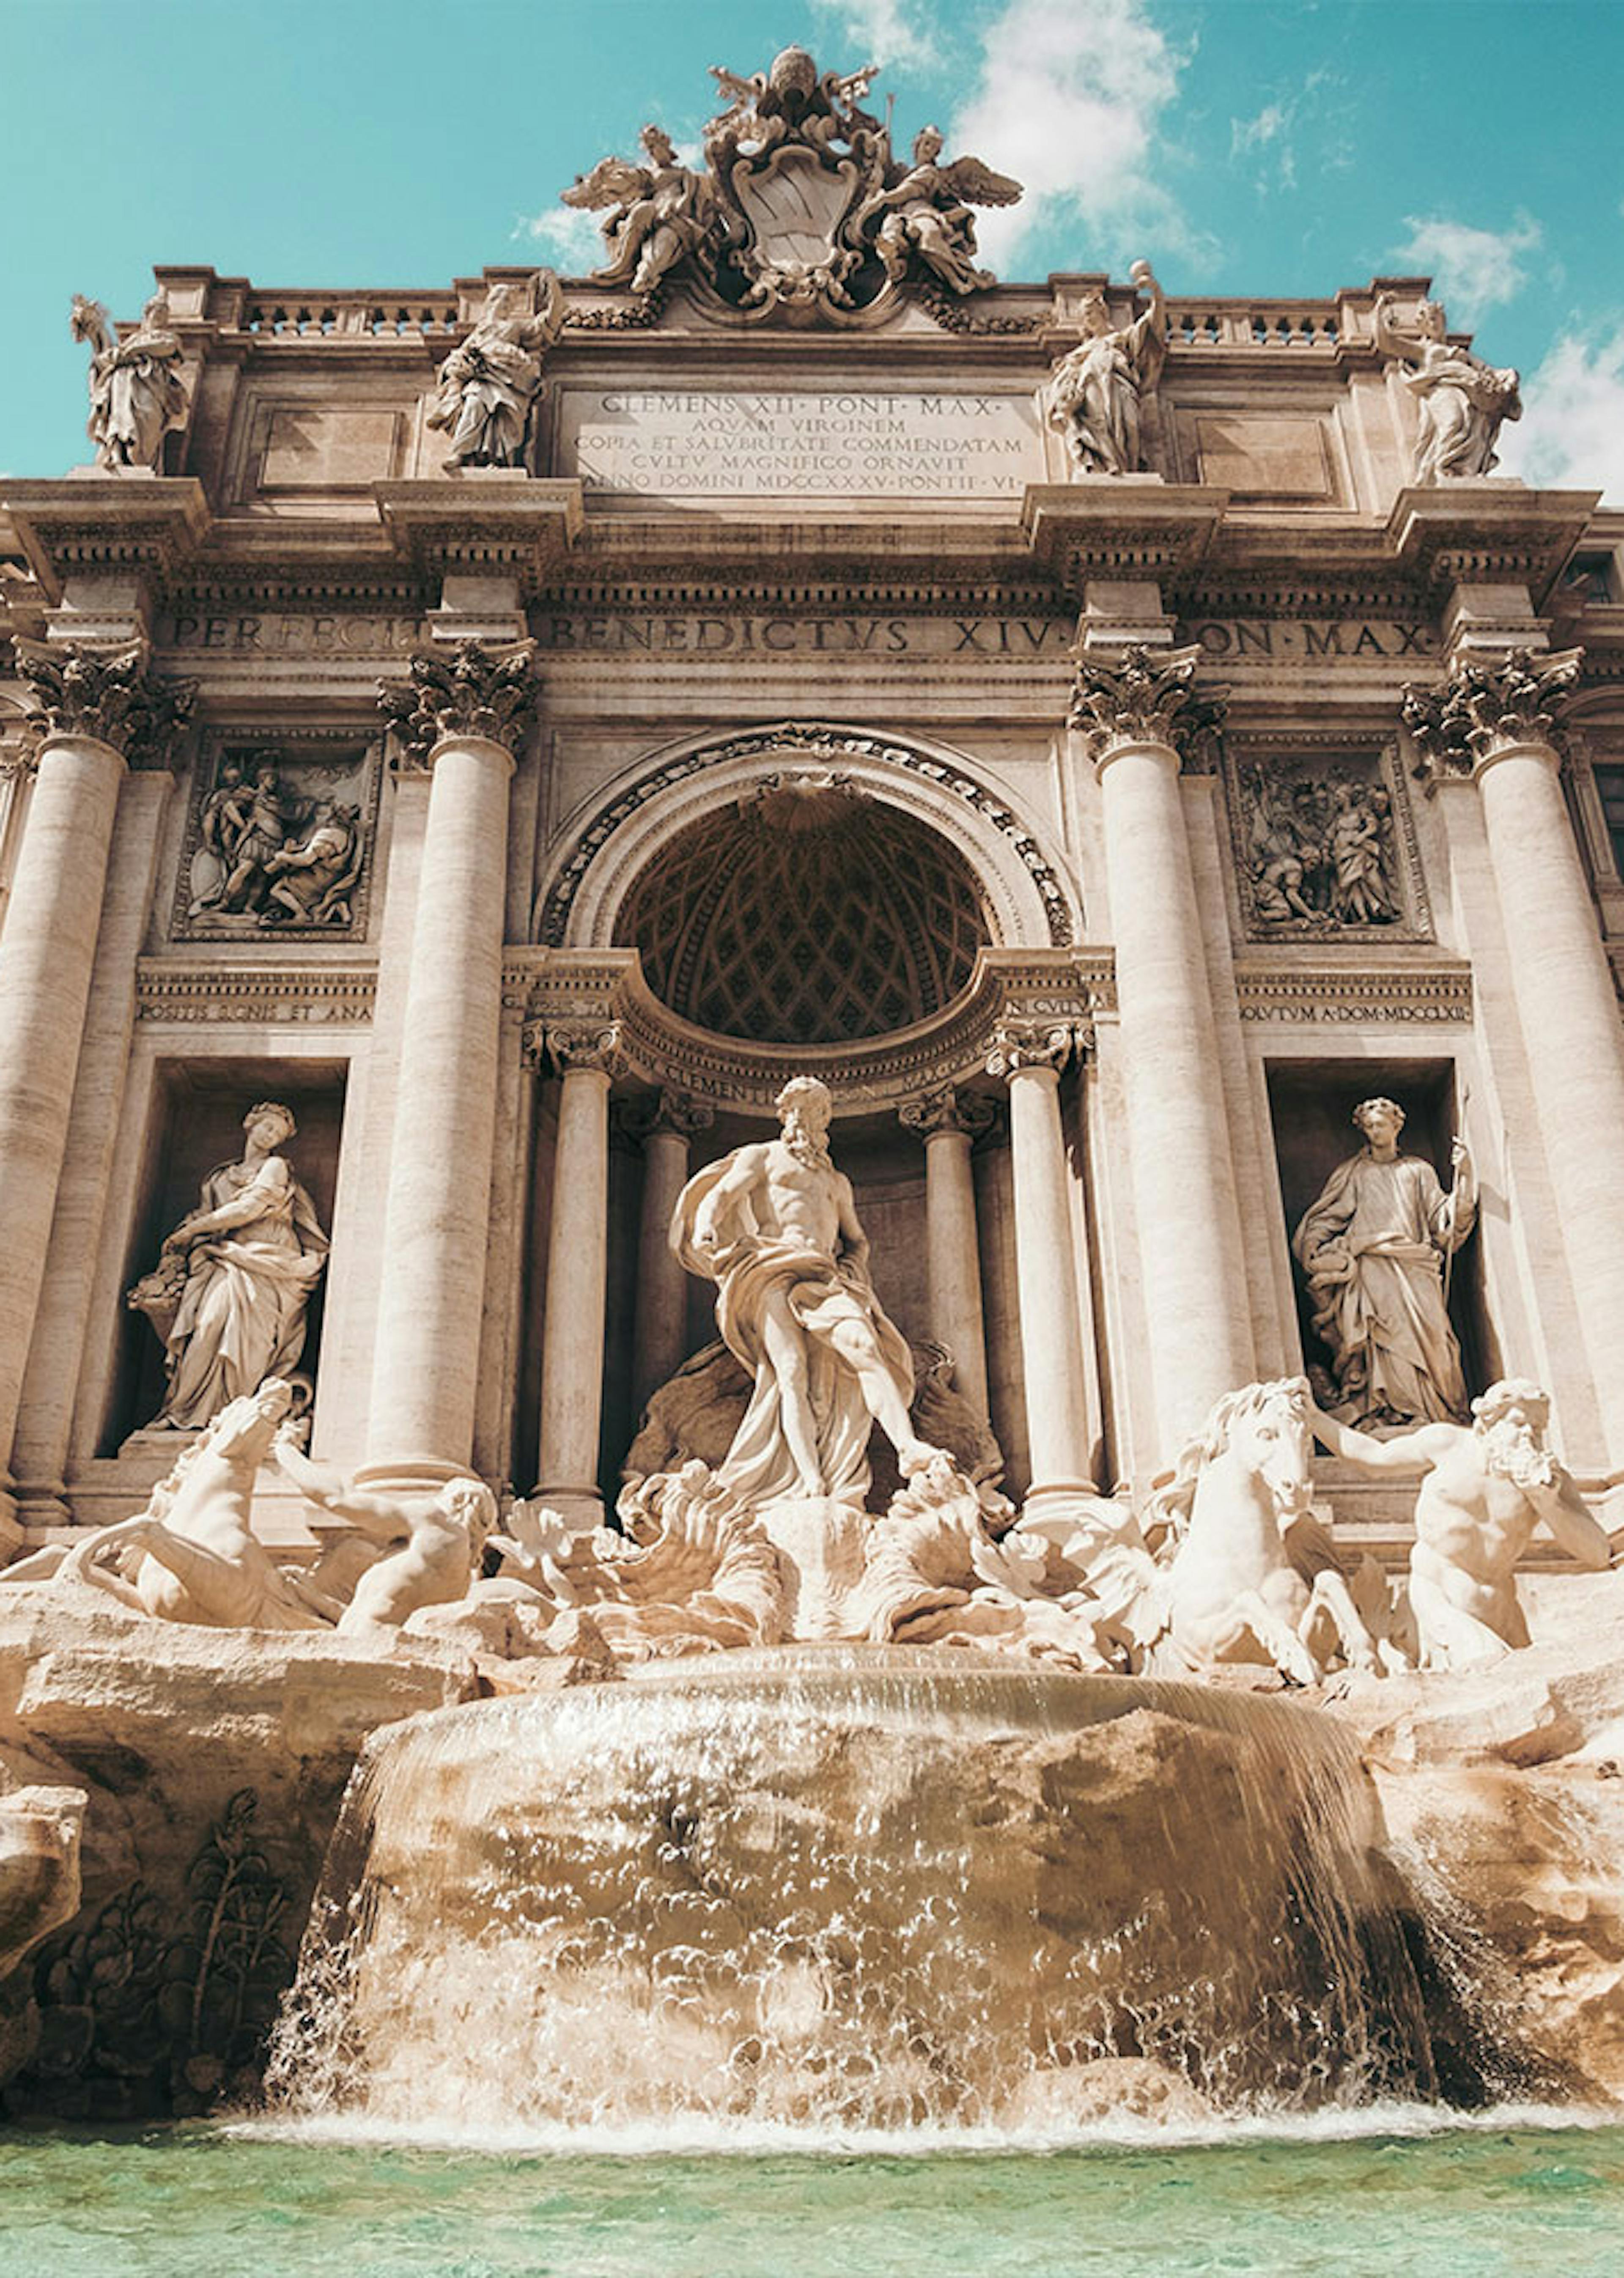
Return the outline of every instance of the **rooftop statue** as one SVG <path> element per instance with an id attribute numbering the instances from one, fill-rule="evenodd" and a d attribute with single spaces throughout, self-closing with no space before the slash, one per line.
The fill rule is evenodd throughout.
<path id="1" fill-rule="evenodd" d="M 972 207 L 1016 203 L 1022 186 L 968 156 L 942 165 L 941 132 L 927 126 L 916 139 L 910 164 L 894 159 L 888 126 L 862 107 L 876 70 L 821 73 L 805 49 L 783 49 L 766 70 L 746 76 L 713 66 L 723 104 L 704 131 L 705 172 L 682 164 L 664 130 L 648 126 L 641 136 L 647 164 L 608 157 L 560 194 L 566 206 L 603 212 L 607 260 L 595 279 L 648 294 L 687 265 L 726 302 L 751 314 L 837 320 L 870 306 L 910 280 L 964 295 L 994 282 L 977 264 Z"/>
<path id="2" fill-rule="evenodd" d="M 74 340 L 89 343 L 93 353 L 88 376 L 90 412 L 87 431 L 95 446 L 95 466 L 105 471 L 157 470 L 165 432 L 183 424 L 190 401 L 178 369 L 185 353 L 179 337 L 172 330 L 168 298 L 161 291 L 147 302 L 136 329 L 120 341 L 103 305 L 76 294 L 72 303 L 71 329 Z"/>
<path id="3" fill-rule="evenodd" d="M 668 135 L 657 125 L 648 124 L 640 136 L 647 164 L 607 157 L 560 195 L 561 203 L 574 209 L 606 212 L 601 226 L 609 259 L 593 276 L 603 284 L 628 284 L 638 294 L 650 293 L 685 255 L 700 252 L 719 215 L 717 194 L 713 178 L 681 164 Z"/>
<path id="4" fill-rule="evenodd" d="M 1419 485 L 1486 477 L 1497 462 L 1495 447 L 1502 423 L 1521 417 L 1520 376 L 1514 369 L 1492 367 L 1468 348 L 1448 341 L 1444 308 L 1430 300 L 1417 304 L 1414 331 L 1405 332 L 1394 322 L 1395 296 L 1384 293 L 1373 310 L 1377 348 L 1408 366 L 1401 378 L 1415 399 L 1418 420 L 1413 478 Z"/>
<path id="5" fill-rule="evenodd" d="M 1047 388 L 1047 417 L 1063 434 L 1076 471 L 1082 475 L 1139 473 L 1144 467 L 1142 418 L 1145 404 L 1155 388 L 1166 354 L 1166 310 L 1163 292 L 1146 261 L 1132 264 L 1130 279 L 1149 294 L 1149 308 L 1125 325 L 1113 325 L 1104 295 L 1096 290 L 1085 298 L 1079 315 L 1084 339 L 1056 364 Z"/>
<path id="6" fill-rule="evenodd" d="M 444 464 L 449 472 L 468 465 L 521 468 L 546 350 L 558 339 L 564 324 L 563 296 L 554 272 L 541 270 L 525 282 L 498 284 L 491 291 L 481 316 L 468 337 L 442 363 L 427 424 L 448 432 L 451 444 Z"/>

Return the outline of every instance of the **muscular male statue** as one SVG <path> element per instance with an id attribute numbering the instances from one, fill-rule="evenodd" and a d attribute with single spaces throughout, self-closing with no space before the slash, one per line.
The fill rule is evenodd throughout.
<path id="1" fill-rule="evenodd" d="M 880 1306 L 868 1274 L 869 1243 L 857 1216 L 850 1181 L 835 1168 L 827 1146 L 832 1097 L 821 1081 L 798 1076 L 785 1086 L 775 1104 L 783 1128 L 778 1140 L 741 1148 L 695 1175 L 679 1196 L 671 1229 L 672 1247 L 689 1271 L 718 1283 L 717 1319 L 724 1342 L 754 1377 L 754 1394 L 717 1479 L 751 1509 L 785 1497 L 831 1498 L 860 1505 L 870 1481 L 865 1447 L 875 1419 L 893 1443 L 905 1477 L 921 1469 L 941 1452 L 917 1438 L 908 1417 L 914 1380 L 907 1343 Z"/>
<path id="2" fill-rule="evenodd" d="M 1437 1421 L 1383 1441 L 1342 1425 L 1315 1410 L 1309 1416 L 1315 1432 L 1330 1451 L 1371 1472 L 1426 1471 L 1416 1497 L 1409 1589 L 1424 1668 L 1452 1670 L 1487 1666 L 1530 1640 L 1516 1586 L 1514 1568 L 1541 1520 L 1559 1546 L 1588 1569 L 1605 1570 L 1612 1557 L 1609 1540 L 1545 1440 L 1551 1403 L 1541 1388 L 1523 1380 L 1499 1381 L 1472 1403 L 1472 1426 Z"/>

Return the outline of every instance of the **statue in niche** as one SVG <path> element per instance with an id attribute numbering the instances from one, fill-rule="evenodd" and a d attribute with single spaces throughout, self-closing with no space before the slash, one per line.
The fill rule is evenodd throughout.
<path id="1" fill-rule="evenodd" d="M 833 1102 L 827 1085 L 801 1076 L 786 1084 L 775 1104 L 783 1127 L 779 1139 L 739 1149 L 698 1173 L 682 1190 L 673 1218 L 672 1247 L 690 1272 L 718 1283 L 717 1319 L 723 1340 L 753 1380 L 751 1399 L 717 1476 L 719 1484 L 747 1510 L 785 1499 L 835 1500 L 860 1509 L 871 1481 L 865 1448 L 875 1420 L 894 1445 L 905 1479 L 942 1456 L 916 1434 L 908 1417 L 914 1380 L 908 1345 L 881 1309 L 868 1273 L 869 1243 L 856 1213 L 850 1181 L 834 1166 L 827 1143 Z"/>
<path id="2" fill-rule="evenodd" d="M 612 285 L 629 282 L 634 294 L 648 294 L 688 253 L 698 253 L 718 218 L 718 200 L 712 179 L 681 164 L 669 137 L 658 125 L 645 125 L 639 138 L 648 161 L 644 166 L 610 155 L 560 194 L 560 203 L 576 210 L 608 210 L 600 226 L 610 259 L 593 273 L 595 282 Z"/>
<path id="3" fill-rule="evenodd" d="M 1343 1421 L 1378 1426 L 1465 1418 L 1468 1399 L 1459 1346 L 1446 1312 L 1442 1264 L 1470 1235 L 1476 1213 L 1475 1179 L 1464 1141 L 1452 1143 L 1453 1182 L 1445 1194 L 1430 1162 L 1398 1150 L 1405 1112 L 1391 1099 L 1378 1097 L 1361 1101 L 1353 1116 L 1367 1143 L 1333 1172 L 1319 1197 L 1300 1222 L 1292 1242 L 1314 1300 L 1314 1326 L 1332 1353 Z"/>
<path id="4" fill-rule="evenodd" d="M 1515 1566 L 1541 1522 L 1563 1551 L 1593 1571 L 1611 1564 L 1610 1540 L 1585 1503 L 1575 1483 L 1547 1445 L 1550 1397 L 1532 1383 L 1513 1380 L 1498 1382 L 1471 1403 L 1471 1424 L 1437 1421 L 1383 1441 L 1311 1410 L 1313 1430 L 1332 1453 L 1372 1473 L 1424 1471 L 1414 1509 L 1415 1540 L 1410 1555 L 1409 1596 L 1423 1669 L 1458 1670 L 1487 1666 L 1531 1641 L 1515 1582 Z M 1618 1485 L 1622 1473 L 1594 1484 L 1604 1488 Z"/>
<path id="5" fill-rule="evenodd" d="M 437 376 L 437 393 L 426 424 L 448 432 L 451 443 L 443 466 L 450 473 L 469 466 L 522 468 L 533 407 L 540 387 L 545 352 L 557 340 L 566 321 L 563 296 L 556 274 L 546 269 L 522 283 L 510 282 L 492 287 L 482 314 L 468 337 L 443 363 Z"/>
<path id="6" fill-rule="evenodd" d="M 888 166 L 887 182 L 860 208 L 852 226 L 855 237 L 871 236 L 881 262 L 894 284 L 905 278 L 911 258 L 917 258 L 937 280 L 961 296 L 995 283 L 992 272 L 977 267 L 973 207 L 1003 207 L 1019 202 L 1024 186 L 992 170 L 978 158 L 965 155 L 944 167 L 940 162 L 945 140 L 938 127 L 927 125 L 913 141 L 911 167 Z"/>
<path id="7" fill-rule="evenodd" d="M 1336 768 L 1323 777 L 1304 773 L 1288 780 L 1258 767 L 1243 775 L 1241 784 L 1246 830 L 1245 863 L 1254 916 L 1262 927 L 1329 933 L 1342 929 L 1393 925 L 1401 921 L 1391 795 L 1380 782 L 1365 783 Z"/>
<path id="8" fill-rule="evenodd" d="M 185 423 L 189 399 L 178 369 L 185 355 L 179 337 L 172 330 L 168 298 L 161 291 L 146 302 L 137 329 L 120 342 L 104 306 L 76 294 L 72 303 L 71 331 L 74 340 L 89 343 L 92 352 L 88 378 L 90 412 L 87 431 L 95 446 L 95 467 L 105 471 L 156 469 L 166 432 Z"/>
<path id="9" fill-rule="evenodd" d="M 156 1426 L 180 1430 L 202 1429 L 231 1402 L 293 1369 L 303 1351 L 308 1303 L 325 1264 L 330 1242 L 317 1222 L 312 1201 L 281 1150 L 297 1130 L 294 1116 L 283 1104 L 265 1102 L 252 1106 L 243 1120 L 246 1140 L 241 1160 L 215 1169 L 202 1183 L 200 1204 L 164 1239 L 157 1266 L 129 1291 L 128 1304 L 147 1315 L 165 1346 L 168 1391 Z"/>
<path id="10" fill-rule="evenodd" d="M 1142 417 L 1145 404 L 1155 388 L 1166 354 L 1166 312 L 1163 294 L 1147 264 L 1141 260 L 1131 265 L 1131 280 L 1149 293 L 1149 308 L 1125 325 L 1113 325 L 1104 294 L 1095 289 L 1085 298 L 1079 316 L 1084 339 L 1057 363 L 1046 389 L 1048 421 L 1062 432 L 1076 471 L 1083 475 L 1130 475 L 1143 470 Z"/>
<path id="11" fill-rule="evenodd" d="M 1409 367 L 1401 377 L 1415 400 L 1418 422 L 1412 479 L 1419 485 L 1486 477 L 1497 462 L 1495 447 L 1502 423 L 1521 417 L 1520 376 L 1514 369 L 1492 367 L 1468 348 L 1447 341 L 1445 311 L 1439 303 L 1425 300 L 1417 305 L 1413 333 L 1401 331 L 1394 321 L 1395 296 L 1379 295 L 1374 309 L 1375 342 L 1381 352 Z"/>

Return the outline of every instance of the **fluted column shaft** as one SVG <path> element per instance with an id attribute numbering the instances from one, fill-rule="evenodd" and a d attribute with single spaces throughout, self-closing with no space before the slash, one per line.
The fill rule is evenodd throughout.
<path id="1" fill-rule="evenodd" d="M 1159 1441 L 1170 1452 L 1224 1395 L 1251 1380 L 1255 1369 L 1240 1221 L 1199 908 L 1180 790 L 1179 740 L 1207 733 L 1217 707 L 1193 688 L 1196 653 L 1129 647 L 1118 656 L 1083 658 L 1071 723 L 1082 732 L 1100 776 L 1116 969 L 1128 1141 Z"/>
<path id="2" fill-rule="evenodd" d="M 0 1449 L 11 1451 L 23 1376 L 39 1300 L 87 1010 L 115 816 L 126 763 L 118 749 L 87 736 L 60 736 L 45 744 L 0 939 Z"/>
<path id="3" fill-rule="evenodd" d="M 1624 1448 L 1624 1039 L 1619 1002 L 1559 778 L 1559 757 L 1548 743 L 1500 745 L 1479 762 L 1477 772 L 1485 829 L 1505 927 L 1513 989 L 1552 1178 L 1567 1223 L 1574 1231 L 1567 1254 L 1599 1404 L 1613 1446 Z"/>
<path id="4" fill-rule="evenodd" d="M 515 760 L 504 745 L 461 735 L 435 746 L 400 1060 L 368 1437 L 369 1462 L 466 1466 L 471 1460 L 494 1139 L 509 784 Z"/>
<path id="5" fill-rule="evenodd" d="M 602 1406 L 607 1255 L 609 1093 L 618 1032 L 611 1026 L 591 1032 L 548 1031 L 546 1048 L 562 1071 L 553 1166 L 540 1408 L 538 1497 L 578 1528 L 589 1528 L 601 1522 L 602 1509 L 597 1479 Z"/>
<path id="6" fill-rule="evenodd" d="M 950 1349 L 958 1389 L 983 1417 L 988 1412 L 988 1393 L 983 1303 L 972 1151 L 975 1132 L 990 1120 L 991 1109 L 978 1118 L 970 1101 L 960 1102 L 950 1090 L 902 1109 L 903 1120 L 923 1134 L 926 1155 L 926 1303 L 931 1328 Z"/>
<path id="7" fill-rule="evenodd" d="M 1087 1398 L 1066 1160 L 1058 1097 L 1059 1074 L 1071 1047 L 1071 1029 L 1006 1028 L 999 1031 L 988 1068 L 1007 1082 L 1012 1160 L 1018 1287 L 1031 1479 L 1026 1508 L 1040 1510 L 1098 1492 L 1090 1474 Z"/>
<path id="8" fill-rule="evenodd" d="M 676 1203 L 689 1175 L 690 1136 L 712 1122 L 712 1112 L 698 1103 L 662 1094 L 644 1137 L 643 1194 L 639 1227 L 637 1307 L 634 1349 L 634 1400 L 640 1411 L 655 1391 L 674 1375 L 686 1357 L 688 1276 L 671 1247 L 671 1226 Z"/>

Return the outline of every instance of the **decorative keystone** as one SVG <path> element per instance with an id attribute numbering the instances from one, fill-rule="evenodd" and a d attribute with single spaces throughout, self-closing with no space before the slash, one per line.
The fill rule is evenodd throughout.
<path id="1" fill-rule="evenodd" d="M 1560 713 L 1579 677 L 1583 652 L 1578 648 L 1548 654 L 1518 647 L 1496 662 L 1460 660 L 1440 687 L 1406 686 L 1402 716 L 1419 752 L 1418 776 L 1427 783 L 1470 776 L 1480 763 L 1501 751 L 1520 745 L 1552 745 Z"/>
<path id="2" fill-rule="evenodd" d="M 407 683 L 379 682 L 379 706 L 408 764 L 425 768 L 438 744 L 457 738 L 476 738 L 510 747 L 532 711 L 538 690 L 534 670 L 535 642 L 529 639 L 500 649 L 476 641 L 462 642 L 447 656 L 421 652 L 411 658 Z"/>
<path id="3" fill-rule="evenodd" d="M 1193 679 L 1202 653 L 1199 646 L 1153 651 L 1142 644 L 1131 644 L 1114 654 L 1079 654 L 1068 724 L 1082 733 L 1096 765 L 1119 745 L 1163 745 L 1199 767 L 1212 765 L 1214 746 L 1224 716 L 1224 691 L 1196 691 Z"/>
<path id="4" fill-rule="evenodd" d="M 39 642 L 19 636 L 14 642 L 18 669 L 40 704 L 46 743 L 57 738 L 81 738 L 103 743 L 121 754 L 133 766 L 164 764 L 172 738 L 188 718 L 196 699 L 196 681 L 161 677 L 148 670 L 146 644 L 138 641 L 115 647 Z"/>

